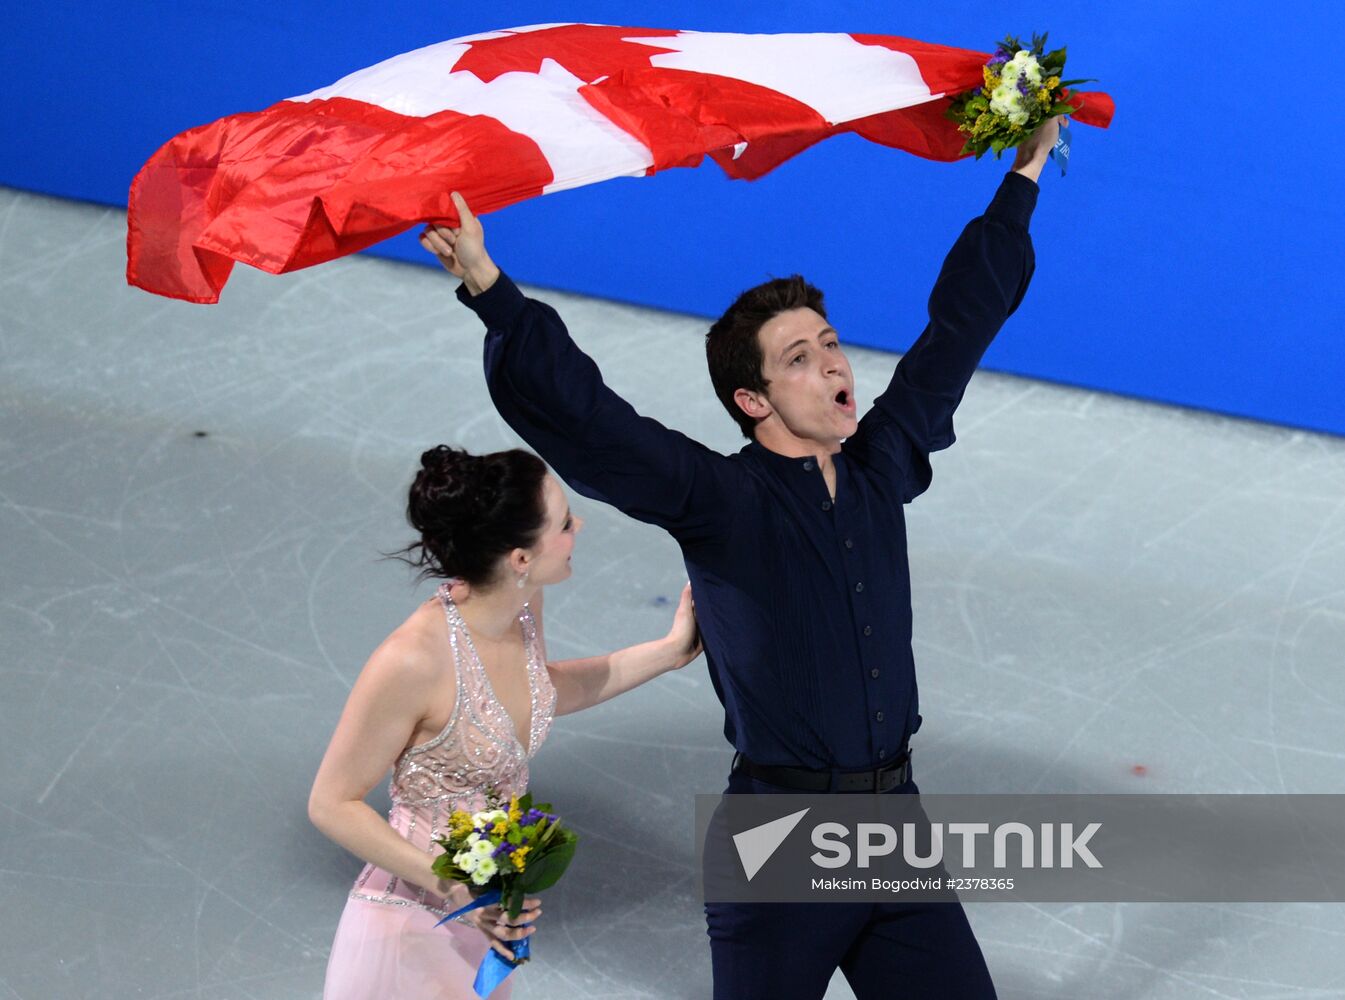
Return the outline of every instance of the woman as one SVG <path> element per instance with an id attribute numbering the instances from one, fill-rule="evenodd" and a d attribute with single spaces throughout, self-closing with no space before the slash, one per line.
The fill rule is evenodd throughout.
<path id="1" fill-rule="evenodd" d="M 593 658 L 552 663 L 545 660 L 541 615 L 543 587 L 570 577 L 570 554 L 582 522 L 570 513 L 563 491 L 537 456 L 518 450 L 478 456 L 441 446 L 425 452 L 409 498 L 408 517 L 421 538 L 403 553 L 425 576 L 445 578 L 436 596 L 420 607 L 376 649 L 356 681 L 311 789 L 309 816 L 323 833 L 367 862 L 347 900 L 329 960 L 324 998 L 472 998 L 475 973 L 489 946 L 509 957 L 508 943 L 530 935 L 542 908 L 532 898 L 512 925 L 497 907 L 480 909 L 437 928 L 440 918 L 471 900 L 465 885 L 438 880 L 430 868 L 439 848 L 433 843 L 452 811 L 484 809 L 487 791 L 521 795 L 528 785 L 528 762 L 546 736 L 553 716 L 588 708 L 691 661 L 700 653 L 689 589 L 684 588 L 671 631 L 661 639 Z M 363 800 L 391 766 L 392 811 L 386 821 Z M 491 997 L 508 997 L 508 979 Z"/>

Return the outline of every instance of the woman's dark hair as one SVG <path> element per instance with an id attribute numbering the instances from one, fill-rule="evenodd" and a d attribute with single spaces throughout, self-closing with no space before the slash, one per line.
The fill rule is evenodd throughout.
<path id="1" fill-rule="evenodd" d="M 826 318 L 822 292 L 798 275 L 765 282 L 742 293 L 729 308 L 711 327 L 706 336 L 707 361 L 713 386 L 717 396 L 747 438 L 754 439 L 755 420 L 744 412 L 733 398 L 739 388 L 763 393 L 768 385 L 762 374 L 763 355 L 758 335 L 763 326 L 780 313 L 806 306 Z"/>
<path id="2" fill-rule="evenodd" d="M 538 539 L 547 519 L 542 487 L 548 469 L 536 455 L 517 449 L 477 456 L 441 444 L 421 454 L 421 467 L 410 489 L 407 511 L 408 522 L 420 533 L 420 540 L 395 554 L 420 570 L 420 579 L 458 577 L 478 587 L 492 581 L 500 558 L 516 548 L 530 548 Z"/>

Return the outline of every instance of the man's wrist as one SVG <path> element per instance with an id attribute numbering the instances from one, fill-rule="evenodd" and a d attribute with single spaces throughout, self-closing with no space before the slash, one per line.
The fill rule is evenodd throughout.
<path id="1" fill-rule="evenodd" d="M 1011 171 L 1036 183 L 1049 158 L 1049 150 L 1045 153 L 1025 158 L 1016 159 Z"/>
<path id="2" fill-rule="evenodd" d="M 499 268 L 490 260 L 485 263 L 465 270 L 463 278 L 470 294 L 474 296 L 480 295 L 494 285 L 501 273 Z"/>

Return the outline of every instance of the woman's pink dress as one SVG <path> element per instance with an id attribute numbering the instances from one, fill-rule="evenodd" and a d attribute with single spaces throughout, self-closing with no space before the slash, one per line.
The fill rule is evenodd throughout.
<path id="1" fill-rule="evenodd" d="M 430 851 L 433 839 L 444 831 L 449 815 L 456 810 L 479 811 L 487 806 L 486 792 L 494 788 L 502 797 L 524 793 L 528 784 L 528 762 L 548 734 L 557 699 L 545 666 L 545 657 L 529 607 L 520 614 L 531 696 L 530 724 L 527 747 L 519 743 L 513 723 L 494 692 L 460 614 L 444 585 L 437 595 L 447 619 L 454 660 L 457 695 L 447 727 L 432 740 L 406 749 L 396 762 L 390 785 L 392 805 L 388 820 L 395 830 L 422 850 Z M 370 864 L 361 872 L 350 893 L 335 936 L 326 975 L 324 1000 L 451 1000 L 476 998 L 472 986 L 478 967 L 489 946 L 486 937 L 472 925 L 453 921 L 435 926 L 446 913 L 444 899 Z M 505 1000 L 512 990 L 508 979 L 491 994 L 491 1000 Z"/>

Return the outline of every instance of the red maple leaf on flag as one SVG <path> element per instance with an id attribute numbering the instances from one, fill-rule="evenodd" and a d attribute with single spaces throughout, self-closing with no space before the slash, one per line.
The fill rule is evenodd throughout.
<path id="1" fill-rule="evenodd" d="M 516 32 L 498 38 L 470 41 L 470 50 L 461 56 L 454 67 L 454 72 L 469 71 L 487 84 L 507 72 L 539 73 L 543 60 L 550 59 L 586 83 L 630 69 L 651 69 L 651 56 L 675 50 L 628 41 L 632 37 L 672 37 L 680 33 L 675 30 L 569 24 L 527 32 Z"/>

